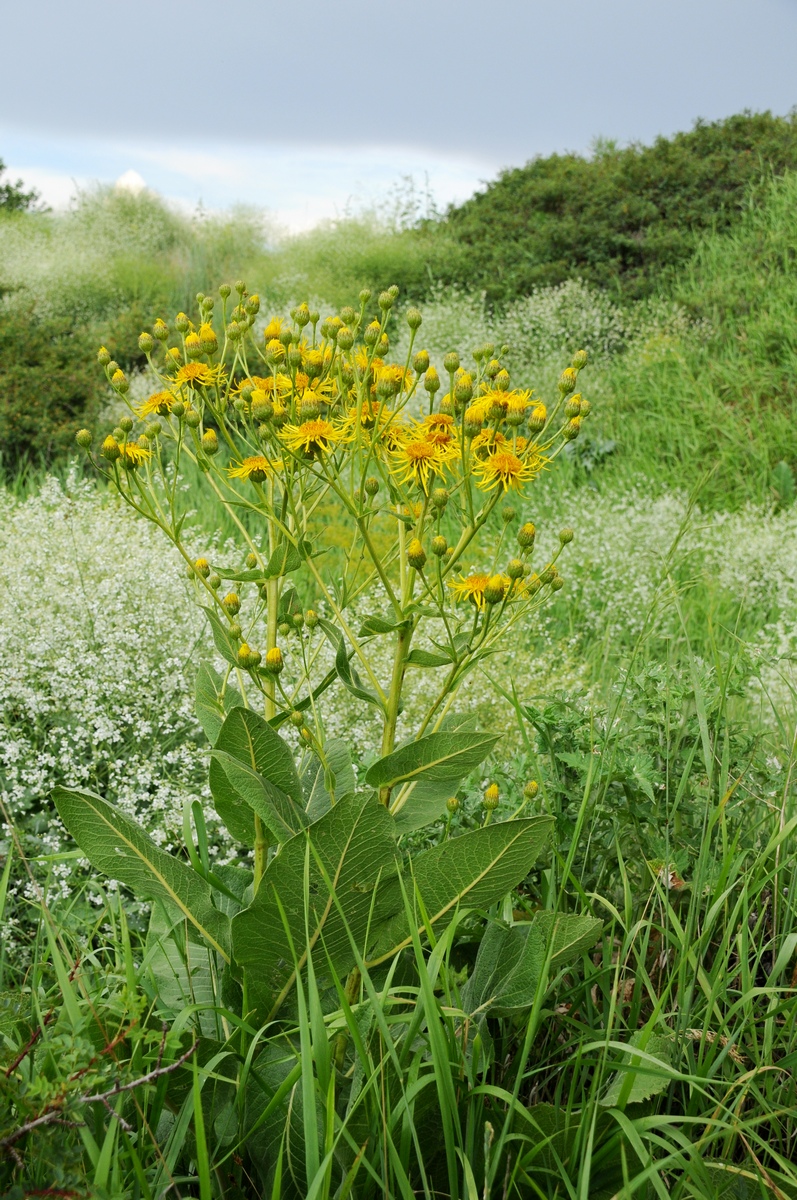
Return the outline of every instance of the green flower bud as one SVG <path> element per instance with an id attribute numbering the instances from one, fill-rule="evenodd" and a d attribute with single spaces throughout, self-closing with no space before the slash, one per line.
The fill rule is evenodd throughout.
<path id="1" fill-rule="evenodd" d="M 413 368 L 417 375 L 421 375 L 429 369 L 430 363 L 430 358 L 427 350 L 421 350 L 414 355 L 413 362 Z"/>
<path id="2" fill-rule="evenodd" d="M 350 351 L 354 343 L 354 335 L 349 327 L 345 326 L 339 330 L 337 337 L 337 344 L 340 349 L 344 351 Z"/>
<path id="3" fill-rule="evenodd" d="M 154 347 L 154 341 L 152 336 L 147 332 L 143 332 L 139 335 L 138 342 L 139 349 L 146 354 L 150 354 Z"/>
<path id="4" fill-rule="evenodd" d="M 574 355 L 572 361 L 572 368 L 579 370 L 586 366 L 588 361 L 588 352 L 582 349 L 577 351 Z"/>
<path id="5" fill-rule="evenodd" d="M 159 318 L 154 323 L 152 332 L 155 339 L 161 342 L 165 342 L 168 338 L 169 334 L 169 329 L 165 322 Z"/>
<path id="6" fill-rule="evenodd" d="M 240 622 L 236 620 L 232 620 L 229 625 L 227 632 L 232 639 L 237 640 L 242 636 L 242 628 Z"/>
<path id="7" fill-rule="evenodd" d="M 501 603 L 506 593 L 506 581 L 499 575 L 493 575 L 488 580 L 484 589 L 484 597 L 486 602 L 491 605 L 495 605 Z"/>
<path id="8" fill-rule="evenodd" d="M 211 573 L 207 581 L 209 585 L 214 591 L 218 589 L 221 585 L 222 580 L 220 576 L 216 573 Z"/>
<path id="9" fill-rule="evenodd" d="M 367 495 L 371 496 L 375 496 L 378 492 L 380 488 L 380 482 L 378 478 L 370 475 L 365 481 L 364 485 L 364 489 Z"/>
<path id="10" fill-rule="evenodd" d="M 422 324 L 422 316 L 419 310 L 414 307 L 410 307 L 406 313 L 406 320 L 409 327 L 412 331 L 416 331 Z"/>
<path id="11" fill-rule="evenodd" d="M 201 422 L 201 417 L 199 412 L 194 409 L 189 409 L 185 415 L 185 423 L 191 428 L 198 428 Z"/>
<path id="12" fill-rule="evenodd" d="M 522 578 L 526 572 L 526 568 L 522 561 L 516 558 L 512 558 L 509 562 L 506 569 L 506 572 L 510 579 L 515 580 Z"/>
<path id="13" fill-rule="evenodd" d="M 220 297 L 225 300 L 230 296 L 232 290 L 229 284 L 221 284 L 218 289 Z"/>
<path id="14" fill-rule="evenodd" d="M 306 624 L 309 629 L 315 629 L 319 623 L 319 619 L 315 611 L 311 609 L 308 609 L 305 614 L 305 620 Z"/>
<path id="15" fill-rule="evenodd" d="M 304 614 L 301 612 L 296 612 L 292 618 L 292 623 L 295 630 L 301 630 L 305 622 Z"/>
<path id="16" fill-rule="evenodd" d="M 499 361 L 495 359 L 491 359 L 485 369 L 485 374 L 489 379 L 494 380 L 501 371 L 501 366 Z"/>
<path id="17" fill-rule="evenodd" d="M 341 320 L 345 326 L 351 326 L 356 321 L 357 315 L 355 309 L 348 305 L 341 308 L 339 315 Z"/>
<path id="18" fill-rule="evenodd" d="M 182 334 L 186 334 L 190 330 L 191 324 L 190 320 L 184 312 L 179 312 L 175 319 L 175 328 Z"/>
<path id="19" fill-rule="evenodd" d="M 240 610 L 241 605 L 239 596 L 235 592 L 230 592 L 225 596 L 221 602 L 226 612 L 231 616 L 236 616 Z"/>
<path id="20" fill-rule="evenodd" d="M 564 428 L 562 435 L 566 441 L 572 441 L 580 435 L 582 418 L 580 415 L 571 419 Z"/>
<path id="21" fill-rule="evenodd" d="M 529 780 L 525 785 L 523 791 L 524 798 L 527 800 L 533 800 L 539 792 L 539 786 L 536 780 Z"/>
<path id="22" fill-rule="evenodd" d="M 366 305 L 371 298 L 372 294 L 370 289 L 365 288 L 360 291 L 358 298 L 362 306 Z"/>
<path id="23" fill-rule="evenodd" d="M 381 292 L 378 298 L 378 304 L 381 309 L 386 312 L 392 308 L 394 302 L 394 298 L 389 291 Z"/>
<path id="24" fill-rule="evenodd" d="M 454 374 L 460 365 L 460 359 L 458 353 L 453 351 L 446 354 L 443 361 L 444 369 L 450 374 Z"/>
<path id="25" fill-rule="evenodd" d="M 129 382 L 121 369 L 117 369 L 112 375 L 111 382 L 115 389 L 122 394 L 126 394 L 129 390 Z"/>
<path id="26" fill-rule="evenodd" d="M 429 395 L 433 396 L 441 388 L 441 382 L 437 371 L 434 366 L 429 366 L 425 373 L 424 382 L 424 388 Z"/>
<path id="27" fill-rule="evenodd" d="M 291 630 L 291 626 L 287 621 L 283 621 L 278 625 L 278 630 L 281 636 L 286 637 L 290 634 Z"/>
<path id="28" fill-rule="evenodd" d="M 387 290 L 389 295 L 394 302 L 398 297 L 400 290 L 397 285 L 393 284 Z"/>
<path id="29" fill-rule="evenodd" d="M 363 341 L 366 346 L 371 347 L 375 346 L 380 337 L 380 326 L 378 322 L 374 321 L 369 324 L 365 329 L 363 333 Z"/>
<path id="30" fill-rule="evenodd" d="M 570 419 L 576 416 L 580 415 L 581 407 L 581 394 L 576 394 L 568 398 L 564 406 L 563 413 L 565 418 Z"/>
<path id="31" fill-rule="evenodd" d="M 551 582 L 551 587 L 552 591 L 558 591 L 562 589 L 565 581 L 561 575 L 556 574 Z"/>
<path id="32" fill-rule="evenodd" d="M 194 562 L 194 570 L 202 577 L 207 579 L 210 574 L 210 566 L 206 558 L 200 557 Z"/>
<path id="33" fill-rule="evenodd" d="M 291 712 L 289 720 L 295 728 L 300 729 L 304 726 L 304 714 L 299 710 L 295 710 Z"/>
<path id="34" fill-rule="evenodd" d="M 180 418 L 185 414 L 185 406 L 183 402 L 177 399 L 172 405 L 172 413 L 175 417 Z"/>
<path id="35" fill-rule="evenodd" d="M 109 366 L 112 360 L 109 351 L 104 347 L 100 347 L 97 354 L 98 363 L 103 366 Z"/>
<path id="36" fill-rule="evenodd" d="M 453 815 L 460 809 L 460 800 L 455 796 L 450 796 L 446 802 L 446 808 L 449 814 Z"/>
<path id="37" fill-rule="evenodd" d="M 214 429 L 208 429 L 203 433 L 201 441 L 202 448 L 205 453 L 210 456 L 214 455 L 219 451 L 219 446 L 217 434 Z"/>
<path id="38" fill-rule="evenodd" d="M 439 558 L 443 556 L 448 548 L 446 538 L 440 535 L 433 537 L 431 544 L 432 553 Z"/>
<path id="39" fill-rule="evenodd" d="M 243 297 L 246 291 L 246 285 L 243 280 L 239 279 L 234 284 L 235 289 L 239 296 Z"/>
<path id="40" fill-rule="evenodd" d="M 246 557 L 245 561 L 245 565 L 248 570 L 252 570 L 256 568 L 258 564 L 257 554 L 250 552 Z"/>
<path id="41" fill-rule="evenodd" d="M 533 523 L 527 521 L 521 527 L 517 535 L 517 540 L 521 548 L 528 548 L 534 545 L 536 533 L 536 529 Z"/>
<path id="42" fill-rule="evenodd" d="M 572 528 L 565 527 L 559 531 L 559 539 L 561 544 L 564 545 L 568 544 L 573 541 L 574 533 Z"/>
<path id="43" fill-rule="evenodd" d="M 561 374 L 558 385 L 560 391 L 564 396 L 574 391 L 576 384 L 576 371 L 572 368 L 566 368 Z"/>
<path id="44" fill-rule="evenodd" d="M 592 407 L 591 402 L 586 399 L 582 399 L 580 405 L 580 415 L 583 417 L 588 416 L 591 411 Z"/>
<path id="45" fill-rule="evenodd" d="M 515 508 L 510 505 L 505 505 L 502 511 L 502 519 L 504 523 L 509 524 L 515 520 L 517 516 L 517 512 Z"/>
<path id="46" fill-rule="evenodd" d="M 248 314 L 252 316 L 257 315 L 260 309 L 260 297 L 256 294 L 252 294 L 246 299 L 245 308 Z M 302 306 L 305 310 L 306 310 L 306 306 Z M 306 324 L 307 320 L 302 323 Z"/>
<path id="47" fill-rule="evenodd" d="M 448 490 L 443 487 L 435 487 L 432 492 L 431 498 L 433 506 L 441 512 L 445 509 L 450 497 Z"/>
<path id="48" fill-rule="evenodd" d="M 274 407 L 272 401 L 263 395 L 258 395 L 252 403 L 252 407 L 251 411 L 253 419 L 259 423 L 268 421 L 273 417 L 274 411 Z"/>
<path id="49" fill-rule="evenodd" d="M 92 435 L 90 431 L 86 429 L 81 429 L 76 434 L 76 442 L 81 448 L 88 449 L 92 442 Z"/>
<path id="50" fill-rule="evenodd" d="M 153 440 L 162 434 L 162 427 L 160 423 L 155 420 L 147 425 L 144 431 L 148 439 Z"/>
<path id="51" fill-rule="evenodd" d="M 128 433 L 132 431 L 134 422 L 129 416 L 123 416 L 119 422 L 119 426 L 124 433 Z"/>

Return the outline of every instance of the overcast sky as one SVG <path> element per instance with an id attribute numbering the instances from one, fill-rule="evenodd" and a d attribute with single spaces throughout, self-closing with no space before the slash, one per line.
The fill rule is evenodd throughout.
<path id="1" fill-rule="evenodd" d="M 37 185 L 52 203 L 63 203 L 78 184 L 114 180 L 130 169 L 172 199 L 216 207 L 241 202 L 268 207 L 293 228 L 378 197 L 401 175 L 427 176 L 439 203 L 463 197 L 503 166 L 521 164 L 536 154 L 569 149 L 584 152 L 598 134 L 625 143 L 689 128 L 697 116 L 715 120 L 747 107 L 785 113 L 797 102 L 797 0 L 395 0 L 391 3 L 249 0 L 176 2 L 172 0 L 41 0 L 3 5 L 0 83 L 0 155 L 15 173 Z"/>

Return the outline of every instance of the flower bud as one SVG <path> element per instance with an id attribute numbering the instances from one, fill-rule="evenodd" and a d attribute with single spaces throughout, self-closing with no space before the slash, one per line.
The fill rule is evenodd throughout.
<path id="1" fill-rule="evenodd" d="M 524 798 L 527 800 L 533 800 L 539 792 L 539 786 L 536 780 L 529 780 L 525 785 L 523 791 Z"/>
<path id="2" fill-rule="evenodd" d="M 485 369 L 485 374 L 490 380 L 494 380 L 501 371 L 501 366 L 499 361 L 495 359 L 491 359 L 488 363 Z"/>
<path id="3" fill-rule="evenodd" d="M 118 426 L 113 429 L 111 436 L 118 441 L 121 442 L 125 440 L 125 430 Z"/>
<path id="4" fill-rule="evenodd" d="M 564 545 L 568 544 L 573 541 L 574 533 L 572 528 L 565 527 L 559 531 L 559 539 L 561 544 Z"/>
<path id="5" fill-rule="evenodd" d="M 300 736 L 301 740 L 307 744 L 312 744 L 312 740 L 313 740 L 311 731 L 305 726 L 300 731 Z"/>
<path id="6" fill-rule="evenodd" d="M 354 343 L 354 335 L 349 327 L 345 326 L 339 330 L 337 338 L 337 344 L 340 349 L 344 351 L 350 351 Z"/>
<path id="7" fill-rule="evenodd" d="M 208 355 L 212 355 L 216 353 L 218 349 L 218 340 L 215 332 L 209 323 L 205 323 L 200 326 L 199 335 L 202 351 Z"/>
<path id="8" fill-rule="evenodd" d="M 558 385 L 560 391 L 564 396 L 574 391 L 576 384 L 576 371 L 571 367 L 564 370 L 560 377 Z"/>
<path id="9" fill-rule="evenodd" d="M 587 351 L 582 349 L 577 351 L 574 355 L 572 361 L 572 368 L 579 370 L 586 366 L 588 361 L 588 355 Z"/>
<path id="10" fill-rule="evenodd" d="M 280 673 L 284 667 L 284 663 L 282 653 L 280 647 L 274 647 L 267 651 L 265 663 L 265 667 L 268 672 L 275 675 Z"/>
<path id="11" fill-rule="evenodd" d="M 166 341 L 169 335 L 169 329 L 165 322 L 161 319 L 157 318 L 153 326 L 152 332 L 155 339 L 161 342 Z"/>
<path id="12" fill-rule="evenodd" d="M 501 603 L 505 595 L 506 589 L 506 584 L 504 579 L 499 575 L 493 575 L 488 580 L 484 589 L 484 598 L 487 603 L 491 605 L 495 605 Z"/>
<path id="13" fill-rule="evenodd" d="M 376 354 L 381 357 L 383 357 L 387 354 L 389 347 L 389 340 L 387 335 L 384 332 L 380 337 L 376 345 Z"/>
<path id="14" fill-rule="evenodd" d="M 551 583 L 555 576 L 555 570 L 550 566 L 548 566 L 540 573 L 539 578 L 540 584 L 544 586 Z"/>
<path id="15" fill-rule="evenodd" d="M 210 456 L 215 455 L 219 449 L 218 438 L 215 429 L 208 429 L 203 433 L 201 443 L 203 451 Z"/>
<path id="16" fill-rule="evenodd" d="M 189 409 L 185 415 L 185 423 L 191 428 L 198 428 L 201 422 L 201 417 L 199 412 L 194 409 Z"/>
<path id="17" fill-rule="evenodd" d="M 316 419 L 319 415 L 320 411 L 320 404 L 317 396 L 311 393 L 306 393 L 299 403 L 299 415 L 302 422 Z"/>
<path id="18" fill-rule="evenodd" d="M 299 710 L 295 710 L 291 712 L 289 720 L 295 728 L 300 729 L 304 726 L 304 714 Z"/>
<path id="19" fill-rule="evenodd" d="M 507 565 L 506 572 L 511 580 L 516 580 L 522 578 L 526 572 L 526 568 L 522 561 L 516 558 L 512 558 Z"/>
<path id="20" fill-rule="evenodd" d="M 175 400 L 172 406 L 171 411 L 174 416 L 178 418 L 183 417 L 186 411 L 184 403 L 180 400 Z"/>
<path id="21" fill-rule="evenodd" d="M 392 308 L 394 302 L 394 298 L 389 291 L 381 292 L 378 298 L 378 304 L 381 309 L 386 312 Z"/>
<path id="22" fill-rule="evenodd" d="M 565 581 L 561 575 L 555 574 L 551 582 L 551 587 L 552 591 L 558 591 L 562 589 Z"/>
<path id="23" fill-rule="evenodd" d="M 578 437 L 581 429 L 581 425 L 582 419 L 580 415 L 571 419 L 567 424 L 563 430 L 562 435 L 568 442 Z"/>
<path id="24" fill-rule="evenodd" d="M 107 370 L 109 375 L 112 376 L 116 372 L 120 370 L 119 364 L 116 361 L 112 360 L 107 364 Z"/>
<path id="25" fill-rule="evenodd" d="M 298 346 L 292 346 L 288 349 L 287 356 L 287 361 L 290 368 L 297 370 L 302 366 L 302 353 Z"/>
<path id="26" fill-rule="evenodd" d="M 350 326 L 355 322 L 357 315 L 353 307 L 347 305 L 340 309 L 339 317 L 345 326 Z"/>
<path id="27" fill-rule="evenodd" d="M 258 559 L 256 553 L 250 552 L 246 557 L 245 561 L 245 565 L 247 569 L 252 570 L 256 568 L 258 564 Z"/>
<path id="28" fill-rule="evenodd" d="M 133 421 L 131 417 L 127 416 L 123 416 L 119 422 L 119 428 L 125 433 L 130 433 L 133 428 Z"/>
<path id="29" fill-rule="evenodd" d="M 240 622 L 236 620 L 232 620 L 229 625 L 227 632 L 232 639 L 237 640 L 242 636 L 242 628 Z"/>
<path id="30" fill-rule="evenodd" d="M 528 548 L 534 545 L 536 533 L 536 529 L 534 524 L 530 522 L 526 522 L 520 528 L 517 535 L 517 540 L 521 548 Z"/>
<path id="31" fill-rule="evenodd" d="M 98 363 L 103 366 L 108 366 L 111 361 L 111 356 L 108 350 L 104 347 L 100 347 L 97 354 Z"/>
<path id="32" fill-rule="evenodd" d="M 146 433 L 142 433 L 138 438 L 136 444 L 142 449 L 147 450 L 149 447 L 149 438 Z"/>
<path id="33" fill-rule="evenodd" d="M 76 442 L 82 449 L 88 449 L 92 442 L 92 435 L 90 431 L 86 429 L 81 429 L 76 434 Z"/>
<path id="34" fill-rule="evenodd" d="M 454 406 L 448 393 L 441 401 L 439 405 L 439 410 L 442 414 L 451 416 L 454 415 Z"/>
<path id="35" fill-rule="evenodd" d="M 498 785 L 492 782 L 485 790 L 483 798 L 483 806 L 489 812 L 494 810 L 498 807 L 500 795 Z"/>
<path id="36" fill-rule="evenodd" d="M 466 404 L 472 399 L 473 393 L 473 381 L 471 375 L 464 371 L 454 385 L 454 398 L 460 404 Z"/>
<path id="37" fill-rule="evenodd" d="M 446 354 L 443 361 L 444 368 L 448 373 L 453 375 L 460 366 L 460 359 L 458 353 L 453 351 Z"/>
<path id="38" fill-rule="evenodd" d="M 588 416 L 591 411 L 592 407 L 591 402 L 586 399 L 582 399 L 580 405 L 580 415 L 583 417 Z"/>
<path id="39" fill-rule="evenodd" d="M 444 510 L 450 497 L 447 489 L 443 487 L 437 487 L 432 490 L 431 500 L 434 507 L 441 512 Z"/>
<path id="40" fill-rule="evenodd" d="M 410 307 L 406 313 L 406 320 L 410 330 L 415 331 L 422 325 L 422 316 L 419 310 L 414 307 Z"/>
<path id="41" fill-rule="evenodd" d="M 413 538 L 409 544 L 406 555 L 409 566 L 416 570 L 421 570 L 427 561 L 427 557 L 421 541 L 417 538 Z"/>
<path id="42" fill-rule="evenodd" d="M 400 289 L 397 285 L 393 284 L 387 290 L 390 297 L 395 301 L 400 293 Z"/>
<path id="43" fill-rule="evenodd" d="M 246 283 L 240 279 L 235 282 L 234 287 L 239 296 L 243 297 L 246 291 Z"/>
<path id="44" fill-rule="evenodd" d="M 148 439 L 152 440 L 158 437 L 162 432 L 162 425 L 157 421 L 153 421 L 147 425 L 144 432 Z"/>
<path id="45" fill-rule="evenodd" d="M 115 389 L 122 394 L 126 394 L 129 390 L 129 382 L 121 369 L 117 369 L 112 375 L 111 382 Z"/>
<path id="46" fill-rule="evenodd" d="M 371 347 L 375 346 L 380 337 L 380 326 L 378 322 L 374 321 L 369 324 L 365 329 L 363 333 L 363 340 L 366 346 Z"/>
<path id="47" fill-rule="evenodd" d="M 152 336 L 147 332 L 143 332 L 139 335 L 138 344 L 140 350 L 147 355 L 151 353 L 154 347 L 154 341 Z"/>
<path id="48" fill-rule="evenodd" d="M 580 415 L 581 407 L 581 394 L 575 394 L 569 397 L 564 406 L 563 413 L 565 418 L 570 419 L 576 416 Z"/>
<path id="49" fill-rule="evenodd" d="M 301 612 L 295 612 L 292 618 L 293 627 L 296 631 L 301 630 L 305 622 L 304 614 Z"/>
<path id="50" fill-rule="evenodd" d="M 254 669 L 261 663 L 261 656 L 260 652 L 249 647 L 248 643 L 242 643 L 238 650 L 237 658 L 242 667 L 246 669 Z"/>
<path id="51" fill-rule="evenodd" d="M 319 623 L 319 619 L 315 611 L 311 609 L 308 609 L 305 614 L 305 620 L 306 624 L 309 629 L 315 629 Z"/>
<path id="52" fill-rule="evenodd" d="M 185 339 L 185 352 L 187 357 L 192 360 L 196 360 L 203 355 L 203 348 L 198 333 L 189 333 Z"/>
<path id="53" fill-rule="evenodd" d="M 200 557 L 194 562 L 194 568 L 197 574 L 207 579 L 210 574 L 210 567 L 207 559 Z"/>
<path id="54" fill-rule="evenodd" d="M 218 289 L 220 297 L 225 300 L 230 296 L 232 290 L 229 284 L 221 284 Z"/>
<path id="55" fill-rule="evenodd" d="M 417 375 L 421 375 L 428 370 L 430 363 L 429 353 L 425 350 L 421 350 L 414 355 L 413 362 L 413 368 Z"/>
<path id="56" fill-rule="evenodd" d="M 509 524 L 516 519 L 517 515 L 516 509 L 510 505 L 505 505 L 502 511 L 502 520 L 507 524 Z"/>
<path id="57" fill-rule="evenodd" d="M 121 450 L 117 440 L 112 435 L 108 435 L 103 442 L 100 453 L 107 461 L 112 462 L 118 460 L 121 454 Z"/>
<path id="58" fill-rule="evenodd" d="M 235 592 L 230 592 L 223 598 L 221 602 L 226 612 L 231 616 L 236 616 L 240 610 L 241 605 L 239 596 Z"/>
<path id="59" fill-rule="evenodd" d="M 309 319 L 311 324 L 315 327 L 318 323 L 320 316 L 319 312 L 316 310 L 309 310 Z"/>
<path id="60" fill-rule="evenodd" d="M 489 406 L 488 411 L 488 418 L 492 421 L 500 421 L 503 417 L 506 411 L 504 403 L 503 404 L 499 398 L 494 397 Z"/>
<path id="61" fill-rule="evenodd" d="M 450 796 L 446 802 L 446 808 L 449 814 L 453 815 L 460 809 L 460 802 L 458 796 Z"/>
<path id="62" fill-rule="evenodd" d="M 433 537 L 431 544 L 432 553 L 439 558 L 443 556 L 448 548 L 446 538 L 440 535 Z"/>
<path id="63" fill-rule="evenodd" d="M 370 475 L 365 481 L 364 485 L 364 489 L 367 495 L 374 496 L 378 493 L 380 486 L 380 482 L 378 478 Z"/>
<path id="64" fill-rule="evenodd" d="M 179 312 L 175 320 L 175 328 L 182 334 L 186 334 L 190 329 L 191 323 L 187 315 L 183 312 Z"/>
<path id="65" fill-rule="evenodd" d="M 232 343 L 240 340 L 243 335 L 244 331 L 242 327 L 237 321 L 233 320 L 227 325 L 226 332 L 227 337 Z"/>
<path id="66" fill-rule="evenodd" d="M 504 368 L 499 371 L 494 380 L 494 384 L 495 388 L 501 391 L 508 391 L 510 387 L 510 377 L 508 371 Z"/>
<path id="67" fill-rule="evenodd" d="M 358 298 L 360 302 L 363 306 L 367 304 L 370 299 L 371 299 L 372 293 L 370 289 L 364 288 L 359 293 Z"/>
<path id="68" fill-rule="evenodd" d="M 434 366 L 429 366 L 425 373 L 424 382 L 424 389 L 432 396 L 440 389 L 441 385 L 438 373 Z"/>
<path id="69" fill-rule="evenodd" d="M 547 418 L 547 409 L 544 403 L 539 403 L 534 406 L 528 420 L 528 424 L 529 428 L 532 433 L 538 433 L 544 428 Z"/>
<path id="70" fill-rule="evenodd" d="M 245 300 L 245 308 L 247 313 L 252 316 L 256 316 L 260 309 L 260 297 L 256 294 L 252 294 Z M 306 306 L 300 306 L 303 308 L 306 310 Z M 305 325 L 308 322 L 304 321 Z"/>
<path id="71" fill-rule="evenodd" d="M 291 630 L 291 625 L 286 621 L 282 621 L 278 627 L 278 631 L 282 637 L 286 637 L 290 634 Z"/>
<path id="72" fill-rule="evenodd" d="M 465 410 L 464 418 L 464 431 L 467 437 L 475 437 L 481 432 L 483 425 L 481 414 L 478 408 L 474 406 Z"/>
<path id="73" fill-rule="evenodd" d="M 274 407 L 272 402 L 263 392 L 255 391 L 252 395 L 252 404 L 251 411 L 253 419 L 259 423 L 267 421 L 271 419 L 274 413 Z"/>

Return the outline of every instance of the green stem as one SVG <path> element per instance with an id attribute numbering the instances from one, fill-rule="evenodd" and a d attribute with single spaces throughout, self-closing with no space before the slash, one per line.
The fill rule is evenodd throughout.
<path id="1" fill-rule="evenodd" d="M 394 747 L 399 708 L 407 658 L 414 629 L 414 624 L 409 624 L 399 629 L 397 640 L 382 741 L 381 753 L 383 757 L 391 753 Z M 387 807 L 390 800 L 390 787 L 382 787 L 379 796 L 380 802 Z"/>

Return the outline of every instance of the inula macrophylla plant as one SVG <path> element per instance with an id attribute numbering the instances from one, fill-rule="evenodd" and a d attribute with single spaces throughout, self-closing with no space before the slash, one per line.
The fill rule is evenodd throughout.
<path id="1" fill-rule="evenodd" d="M 388 324 L 397 289 L 379 295 L 376 319 L 368 320 L 369 293 L 324 322 L 303 303 L 286 319 L 259 320 L 259 299 L 240 284 L 220 287 L 221 317 L 214 329 L 214 298 L 198 295 L 198 321 L 180 312 L 171 330 L 161 319 L 139 341 L 160 384 L 151 397 L 133 406 L 93 456 L 89 431 L 76 435 L 96 466 L 132 508 L 159 527 L 185 559 L 226 669 L 222 677 L 203 665 L 197 680 L 197 710 L 212 746 L 209 785 L 219 814 L 235 838 L 253 851 L 253 870 L 210 868 L 200 805 L 185 815 L 190 865 L 158 849 L 140 828 L 97 795 L 58 788 L 58 812 L 95 867 L 130 886 L 207 944 L 242 990 L 243 1011 L 265 1021 L 279 1013 L 305 968 L 329 979 L 348 977 L 350 997 L 357 993 L 360 969 L 389 959 L 419 936 L 436 938 L 460 907 L 489 907 L 527 877 L 550 832 L 549 817 L 521 815 L 537 788 L 531 783 L 511 820 L 490 821 L 500 799 L 495 784 L 485 790 L 483 826 L 407 857 L 401 837 L 453 812 L 460 781 L 482 763 L 499 739 L 456 713 L 456 697 L 466 674 L 527 621 L 562 584 L 555 559 L 532 571 L 535 527 L 503 502 L 522 493 L 578 432 L 590 405 L 576 391 L 586 353 L 576 353 L 550 406 L 513 386 L 494 345 L 480 346 L 468 371 L 453 351 L 442 362 L 445 386 L 425 351 L 412 352 L 422 315 L 412 307 L 405 314 L 411 333 L 406 362 L 390 363 Z M 182 478 L 199 468 L 207 487 L 227 508 L 248 551 L 243 562 L 212 562 L 192 556 L 185 547 Z M 381 754 L 357 785 L 348 745 L 324 735 L 323 695 L 341 684 L 370 709 L 381 728 Z M 412 737 L 396 744 L 403 685 L 408 671 L 433 671 L 440 684 Z M 347 538 L 344 553 L 328 554 L 329 504 L 334 503 Z M 104 349 L 98 356 L 118 397 L 128 397 L 129 381 Z M 381 678 L 372 649 L 385 638 L 392 645 L 392 671 Z M 319 666 L 326 642 L 334 649 L 334 669 Z M 294 726 L 299 759 L 279 730 Z M 316 606 L 303 609 L 293 574 Z M 428 648 L 416 644 L 425 625 Z M 573 536 L 561 531 L 560 550 Z"/>

